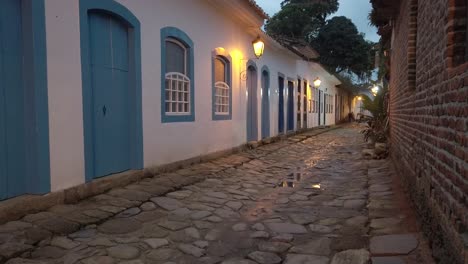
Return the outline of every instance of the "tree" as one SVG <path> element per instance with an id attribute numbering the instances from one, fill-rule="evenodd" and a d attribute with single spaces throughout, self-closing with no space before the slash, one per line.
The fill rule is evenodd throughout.
<path id="1" fill-rule="evenodd" d="M 370 75 L 373 66 L 372 57 L 372 51 L 373 43 L 365 41 L 363 34 L 359 33 L 356 27 L 351 20 L 344 17 L 335 17 L 327 21 L 327 16 L 337 11 L 339 5 L 337 0 L 285 0 L 281 3 L 282 9 L 267 22 L 265 28 L 267 33 L 279 41 L 286 40 L 290 43 L 295 42 L 312 46 L 320 53 L 320 63 L 326 66 L 331 72 L 353 74 L 362 79 Z"/>
<path id="2" fill-rule="evenodd" d="M 350 19 L 340 16 L 342 17 L 334 17 L 326 22 L 326 23 L 320 30 L 317 37 L 311 41 L 311 45 L 320 53 L 320 62 L 338 73 L 345 71 L 349 73 L 353 73 L 362 78 L 369 74 L 373 67 L 372 54 L 374 43 L 365 40 L 363 34 L 359 33 L 356 27 Z"/>
<path id="3" fill-rule="evenodd" d="M 282 9 L 276 14 L 266 23 L 265 28 L 268 34 L 279 37 L 286 37 L 301 40 L 309 40 L 317 35 L 320 29 L 325 23 L 327 16 L 337 11 L 338 9 L 338 0 L 286 0 L 281 3 Z"/>

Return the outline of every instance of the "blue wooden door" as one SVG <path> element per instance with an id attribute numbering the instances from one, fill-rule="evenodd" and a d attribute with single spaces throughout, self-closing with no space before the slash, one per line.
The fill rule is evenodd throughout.
<path id="1" fill-rule="evenodd" d="M 257 72 L 255 68 L 249 65 L 247 75 L 247 87 L 248 91 L 247 106 L 247 141 L 258 141 L 258 124 L 257 111 L 258 113 L 257 106 Z"/>
<path id="2" fill-rule="evenodd" d="M 129 84 L 129 36 L 128 27 L 117 18 L 109 14 L 91 12 L 89 16 L 91 87 L 92 85 L 92 113 L 94 169 L 94 178 L 131 169 L 130 132 L 131 127 L 130 116 L 130 100 L 131 96 Z"/>
<path id="3" fill-rule="evenodd" d="M 322 93 L 319 89 L 318 94 L 318 123 L 319 127 L 321 124 L 321 120 L 322 104 L 322 100 L 321 95 Z"/>
<path id="4" fill-rule="evenodd" d="M 262 75 L 262 139 L 270 136 L 270 128 L 269 99 L 269 95 L 270 77 L 268 72 L 263 70 Z"/>
<path id="5" fill-rule="evenodd" d="M 284 133 L 284 78 L 280 77 L 278 79 L 279 85 L 278 83 L 279 91 L 279 101 L 278 108 L 279 106 L 278 117 L 278 129 L 280 134 L 283 133 Z"/>
<path id="6" fill-rule="evenodd" d="M 325 94 L 323 97 L 323 125 L 326 125 L 326 121 L 327 107 L 327 97 Z"/>
<path id="7" fill-rule="evenodd" d="M 308 126 L 307 114 L 308 112 L 308 90 L 307 83 L 304 79 L 303 86 L 303 104 L 302 102 L 303 108 L 303 115 L 302 128 L 307 128 Z"/>
<path id="8" fill-rule="evenodd" d="M 287 112 L 287 130 L 290 131 L 294 130 L 294 86 L 293 82 L 289 81 L 288 82 L 288 93 Z"/>
<path id="9" fill-rule="evenodd" d="M 26 169 L 26 140 L 25 103 L 25 90 L 23 84 L 23 55 L 22 14 L 21 1 L 15 0 L 1 0 L 0 3 L 0 199 L 16 196 L 27 192 Z"/>
<path id="10" fill-rule="evenodd" d="M 302 96 L 301 81 L 302 80 L 298 79 L 297 94 L 297 112 L 296 117 L 297 130 L 300 130 L 302 127 L 301 121 L 302 115 L 302 110 L 301 106 L 302 102 L 301 98 Z"/>

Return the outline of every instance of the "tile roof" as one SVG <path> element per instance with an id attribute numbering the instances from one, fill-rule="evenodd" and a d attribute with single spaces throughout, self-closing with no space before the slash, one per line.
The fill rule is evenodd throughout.
<path id="1" fill-rule="evenodd" d="M 320 56 L 318 52 L 308 44 L 305 41 L 291 38 L 283 36 L 269 36 L 285 48 L 288 49 L 297 55 L 304 59 L 308 61 L 312 61 L 317 60 Z"/>
<path id="2" fill-rule="evenodd" d="M 249 5 L 250 5 L 257 14 L 264 19 L 270 19 L 269 15 L 257 4 L 255 0 L 243 0 Z"/>

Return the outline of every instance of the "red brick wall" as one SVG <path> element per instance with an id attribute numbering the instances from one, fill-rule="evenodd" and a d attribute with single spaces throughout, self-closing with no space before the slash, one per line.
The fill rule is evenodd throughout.
<path id="1" fill-rule="evenodd" d="M 443 264 L 468 263 L 468 257 L 463 237 L 468 231 L 468 65 L 465 61 L 466 29 L 466 0 L 402 0 L 398 16 L 394 24 L 391 58 L 390 103 L 390 116 L 391 128 L 390 139 L 391 155 L 399 172 L 407 184 L 414 202 L 420 214 L 424 229 L 430 240 L 435 257 Z"/>

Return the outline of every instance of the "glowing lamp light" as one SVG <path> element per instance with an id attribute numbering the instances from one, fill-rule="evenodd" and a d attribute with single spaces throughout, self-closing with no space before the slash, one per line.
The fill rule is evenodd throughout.
<path id="1" fill-rule="evenodd" d="M 264 43 L 261 39 L 259 35 L 258 36 L 252 43 L 254 51 L 254 53 L 257 59 L 258 59 L 263 55 L 264 51 L 265 44 Z"/>
<path id="2" fill-rule="evenodd" d="M 322 81 L 317 77 L 313 82 L 315 88 L 321 87 L 320 86 Z"/>
<path id="3" fill-rule="evenodd" d="M 378 86 L 374 86 L 371 90 L 374 96 L 376 96 L 379 90 L 379 87 Z"/>
<path id="4" fill-rule="evenodd" d="M 361 98 L 363 97 L 359 96 L 356 98 L 360 101 L 363 99 Z"/>

